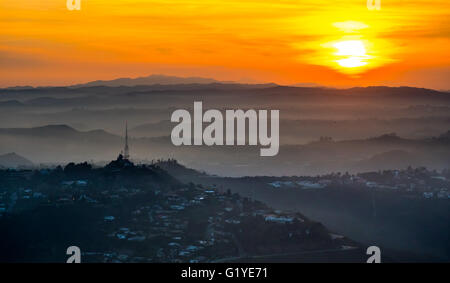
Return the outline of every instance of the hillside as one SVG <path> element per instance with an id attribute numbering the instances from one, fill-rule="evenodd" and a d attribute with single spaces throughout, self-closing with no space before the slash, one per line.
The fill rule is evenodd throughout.
<path id="1" fill-rule="evenodd" d="M 34 164 L 29 160 L 13 152 L 14 153 L 9 153 L 1 155 L 0 156 L 0 167 L 7 168 L 28 167 L 32 167 Z"/>

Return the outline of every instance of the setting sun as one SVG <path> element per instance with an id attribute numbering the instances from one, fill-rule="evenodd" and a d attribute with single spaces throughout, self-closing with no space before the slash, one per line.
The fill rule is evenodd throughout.
<path id="1" fill-rule="evenodd" d="M 366 54 L 366 49 L 362 41 L 358 40 L 350 40 L 338 42 L 332 45 L 337 49 L 337 53 L 333 54 L 342 59 L 335 60 L 339 65 L 346 68 L 354 68 L 363 66 L 368 64 L 367 60 L 371 57 Z"/>
<path id="2" fill-rule="evenodd" d="M 243 80 L 249 82 L 274 82 L 284 84 L 307 82 L 331 86 L 377 85 L 405 85 L 450 89 L 448 77 L 450 58 L 447 53 L 450 42 L 448 16 L 450 8 L 447 1 L 407 1 L 395 0 L 383 2 L 381 10 L 369 9 L 366 1 L 304 0 L 300 1 L 248 0 L 235 1 L 215 0 L 179 0 L 175 1 L 155 0 L 81 0 L 81 11 L 68 11 L 65 0 L 17 0 L 0 2 L 0 86 L 72 84 L 91 80 L 141 76 L 160 73 L 181 76 L 205 76 L 223 80 Z"/>

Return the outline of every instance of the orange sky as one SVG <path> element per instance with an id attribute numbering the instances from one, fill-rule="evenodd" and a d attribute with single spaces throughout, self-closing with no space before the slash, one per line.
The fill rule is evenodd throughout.
<path id="1" fill-rule="evenodd" d="M 335 86 L 374 85 L 406 85 L 450 90 L 450 58 L 449 54 L 450 32 L 450 4 L 446 1 L 398 0 L 381 0 L 381 10 L 369 10 L 365 0 L 288 0 L 219 0 L 173 0 L 169 1 L 121 0 L 81 0 L 81 11 L 68 11 L 65 0 L 0 0 L 0 86 L 31 85 L 61 85 L 121 77 L 133 77 L 157 74 L 212 77 L 217 79 L 250 82 L 275 82 L 283 84 L 312 83 Z"/>

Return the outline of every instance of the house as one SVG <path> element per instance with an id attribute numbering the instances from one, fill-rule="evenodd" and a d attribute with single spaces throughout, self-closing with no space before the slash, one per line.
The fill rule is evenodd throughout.
<path id="1" fill-rule="evenodd" d="M 280 181 L 276 181 L 268 184 L 275 188 L 281 188 L 282 184 Z"/>
<path id="2" fill-rule="evenodd" d="M 369 181 L 367 183 L 366 181 L 366 186 L 370 188 L 375 188 L 379 185 L 375 182 Z"/>
<path id="3" fill-rule="evenodd" d="M 447 180 L 446 177 L 442 176 L 433 176 L 430 178 L 438 180 L 445 181 Z"/>
<path id="4" fill-rule="evenodd" d="M 234 225 L 239 224 L 242 223 L 238 220 L 232 219 L 228 219 L 224 221 L 229 224 L 236 224 Z"/>
<path id="5" fill-rule="evenodd" d="M 186 256 L 190 255 L 190 252 L 186 251 L 180 251 L 178 254 L 178 256 Z"/>
<path id="6" fill-rule="evenodd" d="M 291 181 L 275 181 L 268 184 L 275 188 L 288 187 L 293 187 L 296 185 Z"/>
<path id="7" fill-rule="evenodd" d="M 450 193 L 444 190 L 442 190 L 437 193 L 437 198 L 441 199 L 445 199 L 450 198 Z"/>
<path id="8" fill-rule="evenodd" d="M 113 216 L 105 216 L 104 219 L 104 221 L 114 221 L 115 219 L 115 217 Z"/>
<path id="9" fill-rule="evenodd" d="M 180 205 L 171 205 L 170 208 L 174 210 L 183 210 L 186 208 L 184 206 Z"/>
<path id="10" fill-rule="evenodd" d="M 268 215 L 265 217 L 265 221 L 269 222 L 286 223 L 291 223 L 293 222 L 293 218 L 289 217 L 278 216 L 272 215 Z"/>
<path id="11" fill-rule="evenodd" d="M 135 241 L 140 242 L 145 240 L 147 238 L 144 236 L 135 236 L 128 238 L 128 241 Z"/>
<path id="12" fill-rule="evenodd" d="M 45 196 L 45 195 L 39 192 L 34 192 L 33 194 L 33 198 L 44 198 Z"/>
<path id="13" fill-rule="evenodd" d="M 190 245 L 185 249 L 190 252 L 194 252 L 200 249 L 201 248 L 193 245 Z"/>
<path id="14" fill-rule="evenodd" d="M 316 183 L 309 181 L 297 181 L 296 183 L 302 187 L 304 189 L 320 189 L 325 187 L 327 185 L 320 183 Z"/>
<path id="15" fill-rule="evenodd" d="M 126 239 L 126 235 L 121 233 L 117 233 L 116 236 L 117 238 L 122 240 L 125 239 Z"/>
<path id="16" fill-rule="evenodd" d="M 77 180 L 76 183 L 77 186 L 87 186 L 88 182 L 85 180 Z"/>
<path id="17" fill-rule="evenodd" d="M 423 195 L 424 198 L 428 199 L 433 198 L 434 194 L 433 192 L 424 192 Z"/>

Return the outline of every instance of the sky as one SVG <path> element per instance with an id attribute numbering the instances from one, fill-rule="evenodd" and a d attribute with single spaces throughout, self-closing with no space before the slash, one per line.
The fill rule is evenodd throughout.
<path id="1" fill-rule="evenodd" d="M 238 0 L 173 0 L 169 1 L 121 0 L 80 0 L 81 9 L 69 11 L 66 0 L 0 0 L 0 87 L 23 85 L 40 86 L 77 84 L 90 81 L 161 74 L 180 76 L 197 76 L 251 83 L 256 82 L 273 82 L 281 84 L 316 84 L 337 87 L 377 85 L 421 87 L 450 90 L 450 58 L 449 54 L 450 34 L 450 5 L 448 1 L 418 0 L 376 0 L 370 5 L 364 0 Z"/>

